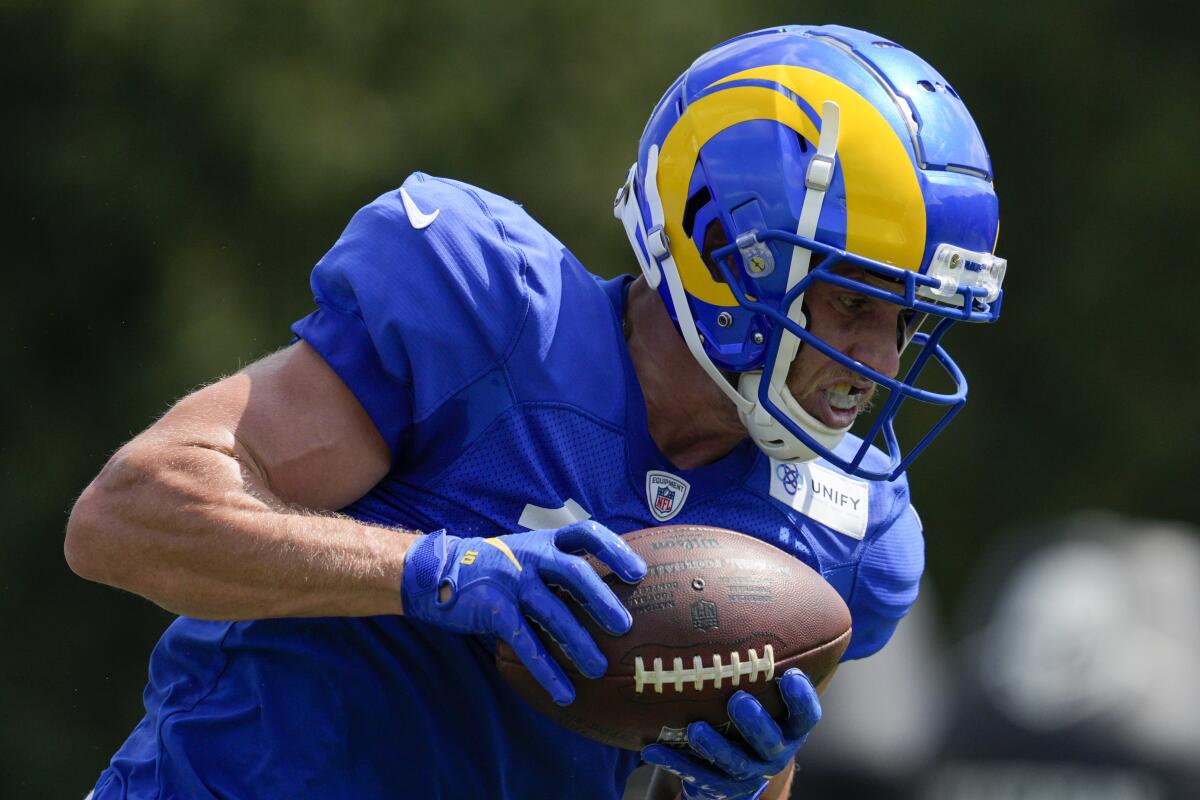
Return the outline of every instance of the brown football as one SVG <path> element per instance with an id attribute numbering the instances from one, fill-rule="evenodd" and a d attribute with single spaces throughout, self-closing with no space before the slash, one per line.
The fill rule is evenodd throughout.
<path id="1" fill-rule="evenodd" d="M 753 693 L 777 719 L 785 713 L 775 678 L 797 666 L 818 686 L 833 672 L 851 637 L 851 616 L 840 596 L 818 573 L 779 548 L 737 532 L 713 527 L 672 525 L 631 532 L 622 537 L 648 564 L 647 576 L 637 585 L 626 584 L 596 560 L 588 559 L 633 615 L 632 630 L 619 638 L 605 633 L 575 602 L 567 601 L 608 660 L 608 673 L 596 680 L 582 676 L 555 642 L 541 635 L 576 687 L 576 701 L 560 708 L 502 641 L 495 658 L 505 679 L 532 705 L 567 728 L 604 743 L 633 750 L 655 742 L 681 743 L 688 723 L 705 719 L 719 728 L 729 723 L 725 703 L 738 689 Z"/>

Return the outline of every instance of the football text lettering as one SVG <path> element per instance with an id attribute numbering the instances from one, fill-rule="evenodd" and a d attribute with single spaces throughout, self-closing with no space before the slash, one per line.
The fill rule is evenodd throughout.
<path id="1" fill-rule="evenodd" d="M 661 610 L 674 607 L 674 593 L 679 585 L 677 581 L 671 581 L 666 583 L 645 585 L 640 586 L 626 598 L 626 604 L 632 613 L 636 614 L 642 612 Z"/>
<path id="2" fill-rule="evenodd" d="M 649 567 L 646 577 L 650 578 L 661 575 L 668 575 L 687 570 L 704 569 L 719 569 L 722 563 L 720 559 L 697 559 L 657 564 Z"/>
<path id="3" fill-rule="evenodd" d="M 708 549 L 720 547 L 720 543 L 715 538 L 675 538 L 651 543 L 652 550 L 677 549 L 695 549 L 704 548 Z"/>

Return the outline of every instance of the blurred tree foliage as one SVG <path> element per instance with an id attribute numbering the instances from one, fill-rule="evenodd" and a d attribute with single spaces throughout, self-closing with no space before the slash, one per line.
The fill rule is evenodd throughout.
<path id="1" fill-rule="evenodd" d="M 959 331 L 951 343 L 972 382 L 972 404 L 913 470 L 914 493 L 928 527 L 930 576 L 952 603 L 974 556 L 1003 525 L 1085 505 L 1200 522 L 1194 493 L 1200 426 L 1191 404 L 1199 383 L 1192 238 L 1197 229 L 1197 13 L 1184 3 L 1130 5 L 1112 0 L 989 7 L 975 3 L 813 2 L 508 2 L 179 2 L 3 0 L 0 15 L 6 98 L 4 219 L 8 285 L 3 342 L 3 526 L 0 592 L 4 637 L 0 796 L 81 796 L 138 718 L 147 654 L 170 616 L 144 601 L 72 578 L 61 557 L 61 532 L 70 503 L 114 449 L 183 393 L 288 342 L 288 324 L 311 308 L 306 275 L 357 207 L 419 170 L 461 178 L 517 199 L 600 274 L 635 269 L 610 205 L 652 103 L 693 57 L 728 36 L 778 22 L 837 21 L 895 38 L 936 64 L 968 102 L 991 148 L 1004 221 L 999 251 L 1011 260 L 1005 318 L 995 328 Z"/>

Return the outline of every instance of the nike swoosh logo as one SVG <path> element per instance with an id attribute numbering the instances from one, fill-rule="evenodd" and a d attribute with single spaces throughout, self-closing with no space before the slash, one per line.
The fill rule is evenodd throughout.
<path id="1" fill-rule="evenodd" d="M 507 557 L 516 567 L 518 571 L 524 571 L 521 565 L 510 548 L 503 541 L 495 537 L 485 539 L 484 542 L 498 549 L 507 556 Z"/>
<path id="2" fill-rule="evenodd" d="M 420 210 L 404 188 L 400 188 L 400 193 L 407 217 L 414 229 L 420 230 L 425 228 L 435 221 L 440 213 L 440 209 L 435 209 L 430 213 L 425 213 Z"/>

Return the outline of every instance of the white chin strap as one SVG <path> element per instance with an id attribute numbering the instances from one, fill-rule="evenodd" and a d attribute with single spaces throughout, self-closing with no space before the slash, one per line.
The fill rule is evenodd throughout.
<path id="1" fill-rule="evenodd" d="M 836 150 L 839 135 L 840 109 L 834 101 L 825 101 L 822 110 L 822 124 L 817 151 L 810 160 L 806 175 L 806 191 L 795 234 L 799 237 L 814 239 L 821 210 L 834 173 Z M 757 400 L 763 374 L 757 371 L 742 373 L 738 388 L 741 395 L 755 403 L 749 412 L 739 409 L 742 421 L 759 448 L 779 461 L 808 461 L 818 457 L 815 452 L 795 436 Z M 826 449 L 833 450 L 852 427 L 832 428 L 805 411 L 787 386 L 788 372 L 801 344 L 800 339 L 785 329 L 782 333 L 778 353 L 768 380 L 767 395 L 774 404 Z M 786 290 L 791 291 L 809 273 L 812 251 L 795 245 L 792 251 Z M 788 318 L 805 328 L 807 324 L 802 308 L 804 296 L 801 292 L 787 310 Z"/>
<path id="2" fill-rule="evenodd" d="M 644 189 L 653 227 L 646 232 L 636 197 L 636 163 L 631 167 L 625 184 L 618 191 L 614 206 L 614 216 L 621 220 L 649 286 L 656 289 L 664 278 L 686 346 L 698 363 L 736 407 L 739 417 L 759 449 L 780 461 L 809 461 L 818 455 L 794 435 L 758 402 L 762 371 L 742 373 L 736 390 L 705 352 L 663 226 L 665 217 L 657 185 L 658 146 L 654 145 L 648 152 Z M 806 176 L 806 192 L 795 235 L 813 239 L 823 202 L 834 172 L 840 113 L 837 103 L 826 101 L 822 109 L 822 126 L 817 151 L 810 160 Z M 768 398 L 823 446 L 832 451 L 851 427 L 832 429 L 804 410 L 786 386 L 787 374 L 801 343 L 798 337 L 784 330 L 769 381 Z M 789 291 L 808 274 L 812 251 L 793 246 L 787 285 Z M 801 325 L 807 324 L 802 311 L 803 293 L 788 308 L 788 317 Z"/>
<path id="3" fill-rule="evenodd" d="M 735 405 L 740 414 L 749 413 L 754 404 L 741 396 L 725 377 L 703 349 L 703 344 L 688 303 L 687 295 L 670 251 L 666 233 L 663 224 L 665 217 L 657 186 L 658 146 L 654 145 L 648 151 L 645 185 L 646 200 L 651 213 L 652 226 L 649 232 L 645 231 L 635 192 L 636 184 L 636 164 L 631 167 L 625 184 L 618 191 L 614 206 L 614 215 L 622 221 L 649 286 L 656 289 L 664 278 L 675 310 L 679 329 L 691 354 L 708 375 Z M 650 257 L 648 262 L 642 249 L 643 243 Z"/>
<path id="4" fill-rule="evenodd" d="M 817 458 L 817 453 L 788 430 L 759 403 L 755 402 L 751 412 L 738 414 L 751 437 L 762 451 L 779 461 L 808 461 Z M 797 423 L 822 446 L 830 450 L 836 447 L 851 427 L 831 428 L 804 410 L 785 387 L 782 391 L 777 391 L 772 383 L 768 388 L 768 394 L 772 401 Z M 757 371 L 742 374 L 738 386 L 740 392 L 746 397 L 757 398 L 762 374 Z"/>

